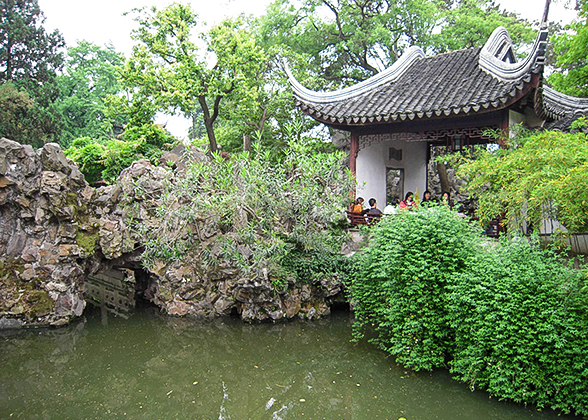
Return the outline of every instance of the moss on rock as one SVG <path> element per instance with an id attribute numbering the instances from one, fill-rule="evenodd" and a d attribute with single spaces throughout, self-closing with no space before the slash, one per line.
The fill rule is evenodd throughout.
<path id="1" fill-rule="evenodd" d="M 31 317 L 35 318 L 45 316 L 49 314 L 53 310 L 54 306 L 54 301 L 51 299 L 46 291 L 38 290 L 33 290 L 28 293 L 25 298 L 28 305 L 30 305 L 28 313 Z"/>
<path id="2" fill-rule="evenodd" d="M 77 245 L 85 251 L 89 255 L 93 254 L 96 244 L 99 239 L 99 232 L 91 233 L 87 231 L 78 230 L 76 234 L 76 241 Z"/>
<path id="3" fill-rule="evenodd" d="M 11 285 L 17 282 L 21 281 L 17 276 L 24 271 L 24 264 L 18 260 L 14 259 L 7 259 L 9 260 L 0 261 L 0 285 Z"/>

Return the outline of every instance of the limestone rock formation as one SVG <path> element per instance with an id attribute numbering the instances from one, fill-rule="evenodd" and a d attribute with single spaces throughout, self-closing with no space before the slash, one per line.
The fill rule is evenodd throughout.
<path id="1" fill-rule="evenodd" d="M 148 271 L 143 260 L 141 237 L 137 229 L 156 229 L 160 221 L 156 212 L 157 202 L 167 182 L 173 182 L 174 171 L 185 171 L 185 159 L 207 159 L 202 153 L 178 148 L 166 156 L 162 165 L 154 166 L 147 160 L 138 161 L 122 172 L 116 184 L 96 189 L 88 185 L 75 163 L 67 159 L 57 144 L 47 144 L 36 152 L 31 147 L 2 138 L 0 142 L 0 329 L 39 325 L 63 325 L 82 314 L 86 305 L 86 282 L 89 275 L 99 279 L 110 270 L 131 271 L 137 294 L 154 304 L 168 315 L 210 317 L 237 314 L 246 321 L 277 320 L 295 317 L 312 318 L 329 313 L 331 302 L 342 299 L 342 283 L 336 279 L 323 279 L 313 284 L 299 284 L 292 280 L 277 290 L 265 272 L 258 275 L 246 274 L 223 258 L 216 243 L 224 234 L 212 230 L 203 222 L 198 226 L 199 238 L 204 245 L 188 252 L 178 261 L 150 261 Z M 206 260 L 198 250 L 209 249 Z"/>
<path id="2" fill-rule="evenodd" d="M 94 193 L 75 164 L 66 158 L 58 145 L 48 144 L 37 152 L 30 147 L 2 138 L 0 145 L 0 325 L 9 326 L 32 325 L 61 325 L 82 314 L 85 306 L 84 295 L 84 275 L 86 268 L 85 261 L 92 252 L 98 233 L 90 220 L 87 203 Z"/>
<path id="3" fill-rule="evenodd" d="M 177 261 L 153 261 L 146 280 L 141 284 L 143 296 L 169 315 L 180 316 L 191 315 L 199 317 L 212 317 L 235 314 L 247 321 L 280 320 L 294 317 L 313 318 L 330 313 L 330 301 L 342 298 L 342 284 L 339 280 L 324 279 L 319 285 L 297 284 L 291 280 L 282 290 L 276 291 L 269 278 L 263 273 L 257 276 L 247 275 L 223 257 L 217 244 L 224 234 L 212 229 L 202 220 L 196 227 L 201 245 L 196 247 Z M 106 190 L 98 190 L 97 195 L 107 210 L 101 220 L 108 220 L 111 234 L 100 233 L 100 245 L 105 256 L 110 260 L 109 265 L 129 267 L 133 265 L 128 259 L 134 249 L 140 248 L 140 241 L 130 233 L 129 223 L 152 229 L 156 229 L 161 220 L 156 213 L 156 202 L 165 182 L 170 182 L 171 171 L 162 166 L 154 167 L 146 160 L 136 162 L 120 174 L 116 189 L 120 187 L 122 199 L 100 199 Z M 207 249 L 206 259 L 198 250 Z M 191 158 L 206 159 L 201 154 Z M 243 247 L 242 253 L 248 253 Z"/>

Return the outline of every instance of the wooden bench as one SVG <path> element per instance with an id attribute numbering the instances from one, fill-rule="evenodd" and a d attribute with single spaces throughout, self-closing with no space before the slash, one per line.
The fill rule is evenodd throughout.
<path id="1" fill-rule="evenodd" d="M 367 213 L 366 215 L 368 223 L 368 225 L 371 225 L 376 223 L 380 220 L 383 215 L 382 213 L 378 214 L 373 214 Z"/>
<path id="2" fill-rule="evenodd" d="M 382 214 L 371 214 L 367 213 L 363 214 L 361 213 L 347 212 L 347 215 L 350 222 L 350 226 L 353 227 L 360 225 L 369 225 L 374 224 L 378 222 L 382 216 Z"/>
<path id="3" fill-rule="evenodd" d="M 350 226 L 353 227 L 360 225 L 366 225 L 369 223 L 368 222 L 364 214 L 360 213 L 351 212 L 347 212 L 347 216 L 350 222 Z"/>

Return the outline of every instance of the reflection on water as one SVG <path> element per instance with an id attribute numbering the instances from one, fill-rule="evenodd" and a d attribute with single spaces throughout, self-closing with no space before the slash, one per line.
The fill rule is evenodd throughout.
<path id="1" fill-rule="evenodd" d="M 366 343 L 350 343 L 352 317 L 346 313 L 335 314 L 327 319 L 312 322 L 298 321 L 281 324 L 250 325 L 231 318 L 209 321 L 161 317 L 147 310 L 139 311 L 129 319 L 109 318 L 106 326 L 102 324 L 99 311 L 89 313 L 83 321 L 64 329 L 3 333 L 0 338 L 0 418 L 45 419 L 55 418 L 82 419 L 118 417 L 157 419 L 396 419 L 403 417 L 409 420 L 452 419 L 547 419 L 564 418 L 551 411 L 541 412 L 513 404 L 495 401 L 482 392 L 471 393 L 465 385 L 456 383 L 444 372 L 414 374 L 399 367 L 378 350 Z"/>

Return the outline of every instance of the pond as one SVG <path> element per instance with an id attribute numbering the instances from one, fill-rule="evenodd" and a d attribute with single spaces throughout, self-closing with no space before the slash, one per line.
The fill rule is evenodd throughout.
<path id="1" fill-rule="evenodd" d="M 161 317 L 151 308 L 141 308 L 128 319 L 111 317 L 103 320 L 99 311 L 90 308 L 82 320 L 66 328 L 4 332 L 0 336 L 0 419 L 93 419 L 97 418 L 194 419 L 400 419 L 544 419 L 569 418 L 548 410 L 540 412 L 533 408 L 497 401 L 483 392 L 471 392 L 466 385 L 453 382 L 446 371 L 416 374 L 398 366 L 382 352 L 366 342 L 351 343 L 352 313 L 339 312 L 319 321 L 296 321 L 278 324 L 246 324 L 235 318 L 201 320 Z"/>

